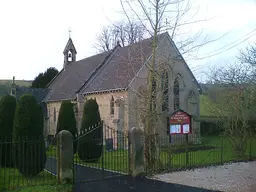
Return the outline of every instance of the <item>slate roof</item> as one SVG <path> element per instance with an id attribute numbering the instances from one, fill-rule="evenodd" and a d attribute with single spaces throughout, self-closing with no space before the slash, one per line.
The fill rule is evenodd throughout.
<path id="1" fill-rule="evenodd" d="M 34 96 L 35 96 L 35 97 L 37 101 L 37 103 L 41 103 L 43 99 L 47 94 L 49 90 L 44 88 L 34 88 L 19 86 L 17 86 L 16 89 L 16 97 L 18 101 L 20 97 L 24 94 L 30 94 Z"/>
<path id="2" fill-rule="evenodd" d="M 44 101 L 52 101 L 70 99 L 74 99 L 76 95 L 76 91 L 77 91 L 82 87 L 85 82 L 90 76 L 97 68 L 106 58 L 110 53 L 111 52 L 105 52 L 100 54 L 89 57 L 79 61 L 68 64 L 65 68 L 66 69 L 61 70 L 60 72 L 50 84 L 47 88 L 51 89 L 50 90 L 49 94 L 45 97 Z"/>
<path id="3" fill-rule="evenodd" d="M 63 100 L 71 100 L 76 98 L 76 93 L 83 94 L 87 94 L 95 92 L 107 91 L 115 89 L 123 90 L 126 89 L 131 81 L 135 76 L 145 62 L 150 56 L 152 51 L 152 42 L 153 38 L 149 38 L 137 43 L 124 47 L 116 46 L 113 50 L 92 56 L 79 61 L 74 62 L 69 64 L 62 70 L 60 72 L 49 85 L 48 87 L 50 91 L 44 99 L 45 102 Z M 162 39 L 169 33 L 163 33 L 158 36 L 158 45 Z"/>
<path id="4" fill-rule="evenodd" d="M 81 87 L 80 93 L 85 94 L 93 92 L 104 91 L 114 89 L 123 89 L 127 88 L 129 84 L 134 77 L 151 54 L 152 48 L 152 39 L 150 38 L 134 44 L 124 47 L 117 47 L 111 58 L 102 67 L 90 82 L 88 82 L 82 89 Z"/>

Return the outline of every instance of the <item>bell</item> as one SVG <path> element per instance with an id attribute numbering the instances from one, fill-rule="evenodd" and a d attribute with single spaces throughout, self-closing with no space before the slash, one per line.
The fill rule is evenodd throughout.
<path id="1" fill-rule="evenodd" d="M 72 57 L 71 52 L 70 54 L 69 52 L 68 57 Z"/>

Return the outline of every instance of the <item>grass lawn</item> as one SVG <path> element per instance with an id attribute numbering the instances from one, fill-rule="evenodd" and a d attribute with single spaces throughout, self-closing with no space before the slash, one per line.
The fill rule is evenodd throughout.
<path id="1" fill-rule="evenodd" d="M 31 186 L 35 186 L 47 184 L 51 185 L 52 184 L 56 184 L 57 180 L 56 177 L 44 171 L 35 177 L 29 178 L 23 176 L 19 173 L 17 169 L 7 168 L 1 168 L 0 171 L 0 190 L 4 189 L 9 190 L 13 190 L 19 188 Z"/>
<path id="2" fill-rule="evenodd" d="M 79 159 L 78 155 L 76 154 L 74 158 L 75 162 L 79 164 L 82 164 L 99 168 L 105 167 L 103 168 L 106 169 L 110 170 L 124 173 L 128 173 L 129 172 L 128 157 L 128 151 L 126 150 L 117 150 L 115 151 L 109 152 L 105 151 L 103 156 L 101 157 L 99 161 L 95 162 L 85 162 Z"/>
<path id="3" fill-rule="evenodd" d="M 233 161 L 237 161 L 248 160 L 249 158 L 250 147 L 250 143 L 248 140 L 246 155 L 246 157 L 239 159 L 235 156 L 234 157 L 233 149 L 227 138 L 223 138 L 223 143 L 222 145 L 222 141 L 221 137 L 215 136 L 217 137 L 209 136 L 207 137 L 202 137 L 202 145 L 205 146 L 210 146 L 215 147 L 215 149 L 205 150 L 200 150 L 188 152 L 188 156 L 186 153 L 173 153 L 169 150 L 170 151 L 167 150 L 161 151 L 161 156 L 160 158 L 163 165 L 162 165 L 164 169 L 169 169 L 167 168 L 176 169 L 182 169 L 191 167 L 204 166 L 227 162 Z M 254 140 L 251 144 L 251 157 L 256 158 L 256 140 Z M 223 149 L 220 147 L 223 145 Z M 186 161 L 188 158 L 188 162 Z"/>
<path id="4" fill-rule="evenodd" d="M 47 185 L 39 186 L 25 187 L 13 190 L 9 190 L 5 192 L 61 192 L 59 191 L 64 192 L 72 192 L 72 185 L 59 185 L 55 184 L 57 185 Z"/>
<path id="5" fill-rule="evenodd" d="M 233 154 L 233 149 L 226 137 L 223 140 L 223 149 L 221 148 L 222 144 L 222 139 L 218 136 L 209 136 L 201 138 L 202 144 L 200 144 L 201 147 L 212 147 L 213 149 L 200 150 L 194 148 L 198 148 L 199 145 L 191 146 L 190 147 L 189 153 L 173 151 L 175 150 L 184 148 L 184 146 L 175 147 L 170 145 L 168 149 L 161 149 L 160 155 L 161 165 L 163 169 L 183 169 L 192 167 L 212 165 L 231 161 L 242 160 L 249 160 L 249 150 L 250 152 L 249 142 L 248 140 L 248 144 L 246 154 L 248 156 L 243 159 L 237 159 Z M 105 170 L 107 169 L 120 172 L 127 173 L 129 172 L 128 159 L 128 151 L 122 150 L 118 150 L 110 152 L 105 151 L 104 154 L 98 162 L 89 163 L 87 162 L 83 162 L 75 153 L 74 160 L 76 164 L 82 164 L 99 168 L 102 168 L 102 163 Z M 256 158 L 256 140 L 254 140 L 251 145 L 251 156 Z M 50 157 L 51 156 L 55 157 L 55 148 L 50 148 L 47 153 Z"/>
<path id="6" fill-rule="evenodd" d="M 104 151 L 104 155 L 96 162 L 85 162 L 79 159 L 78 154 L 75 154 L 74 158 L 74 162 L 77 164 L 80 164 L 95 167 L 100 168 L 104 167 L 104 169 L 108 169 L 114 171 L 125 173 L 128 173 L 129 169 L 128 162 L 128 151 L 126 150 L 114 150 L 116 151 L 107 152 L 109 151 Z M 56 151 L 55 147 L 50 147 L 47 152 L 47 155 L 55 158 L 56 156 Z"/>

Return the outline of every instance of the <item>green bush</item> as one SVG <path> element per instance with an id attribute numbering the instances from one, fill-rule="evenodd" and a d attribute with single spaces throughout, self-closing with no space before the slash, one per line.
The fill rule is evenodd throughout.
<path id="1" fill-rule="evenodd" d="M 78 155 L 81 160 L 88 161 L 96 161 L 101 157 L 102 151 L 102 131 L 103 127 L 101 123 L 101 121 L 98 104 L 97 104 L 96 100 L 92 99 L 90 99 L 86 101 L 84 108 L 82 121 L 80 134 L 79 139 L 78 151 Z M 88 129 L 91 128 L 94 127 L 94 129 Z"/>
<path id="2" fill-rule="evenodd" d="M 12 151 L 11 147 L 13 126 L 15 112 L 16 106 L 16 101 L 15 97 L 8 95 L 6 95 L 1 98 L 0 103 L 0 143 L 3 142 L 0 147 L 0 162 L 3 168 L 4 167 L 11 167 L 13 166 L 12 159 L 12 155 L 11 151 Z"/>
<path id="3" fill-rule="evenodd" d="M 57 125 L 57 135 L 60 131 L 64 130 L 68 130 L 73 136 L 74 139 L 77 133 L 77 129 L 75 116 L 74 112 L 73 105 L 70 101 L 63 101 L 60 108 Z M 77 145 L 75 141 L 74 143 L 74 154 L 75 154 L 77 150 Z"/>
<path id="4" fill-rule="evenodd" d="M 206 136 L 206 135 L 217 136 L 221 134 L 224 130 L 223 126 L 221 122 L 201 122 L 200 127 L 200 129 L 201 135 Z"/>
<path id="5" fill-rule="evenodd" d="M 43 135 L 43 115 L 41 106 L 37 104 L 34 96 L 30 95 L 23 95 L 20 99 L 17 106 L 15 114 L 14 124 L 13 131 L 13 141 L 16 141 L 13 145 L 13 150 L 14 162 L 16 167 L 22 175 L 27 176 L 35 176 L 44 170 L 46 161 L 46 152 L 44 140 Z"/>

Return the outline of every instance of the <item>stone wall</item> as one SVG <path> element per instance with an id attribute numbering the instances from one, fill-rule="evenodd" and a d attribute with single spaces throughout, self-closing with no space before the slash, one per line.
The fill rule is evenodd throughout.
<path id="1" fill-rule="evenodd" d="M 48 124 L 48 135 L 53 135 L 53 137 L 56 133 L 57 124 L 58 116 L 61 104 L 61 101 L 56 101 L 58 102 L 51 102 L 47 103 L 48 117 L 49 115 Z M 56 118 L 54 118 L 54 111 L 56 111 Z"/>
<path id="2" fill-rule="evenodd" d="M 103 120 L 104 124 L 103 131 L 104 129 L 104 145 L 106 141 L 108 139 L 113 139 L 113 146 L 115 150 L 118 146 L 122 145 L 122 148 L 127 149 L 128 147 L 128 139 L 125 137 L 128 136 L 128 131 L 130 127 L 129 122 L 127 103 L 127 92 L 114 92 L 112 93 L 108 93 L 89 95 L 85 97 L 85 101 L 91 98 L 96 100 L 99 106 L 100 116 L 101 114 L 101 119 Z M 111 111 L 110 102 L 111 104 L 112 96 L 114 99 L 114 114 L 112 115 L 110 111 Z"/>
<path id="3" fill-rule="evenodd" d="M 177 78 L 179 82 L 180 102 L 180 108 L 195 117 L 200 116 L 199 95 L 198 87 L 194 78 L 182 57 L 177 55 L 179 54 L 176 49 L 169 39 L 165 39 L 167 40 L 162 41 L 161 46 L 159 46 L 157 50 L 156 69 L 160 73 L 165 70 L 168 74 L 169 90 L 169 104 L 168 102 L 169 111 L 162 114 L 162 115 L 158 124 L 158 128 L 157 132 L 159 133 L 160 137 L 169 142 L 169 138 L 167 135 L 167 124 L 166 119 L 174 110 L 174 95 L 173 91 L 174 83 L 175 79 Z M 133 107 L 136 102 L 137 98 L 133 96 L 134 90 L 139 90 L 144 87 L 145 87 L 147 79 L 148 72 L 147 67 L 143 67 L 136 76 L 132 82 L 130 86 L 132 90 L 129 93 L 129 121 L 132 126 L 137 126 L 141 127 L 141 125 L 138 125 L 138 114 L 136 114 L 136 110 L 137 104 Z M 189 139 L 195 138 L 200 135 L 200 123 L 193 120 L 192 123 L 192 128 L 193 134 Z M 161 83 L 159 79 L 157 82 L 157 92 L 159 93 L 156 97 L 160 100 L 157 102 L 161 103 L 162 96 L 161 89 Z M 190 92 L 193 92 L 192 98 Z M 152 60 L 148 60 L 149 64 Z M 180 137 L 183 139 L 183 136 Z"/>
<path id="4" fill-rule="evenodd" d="M 129 126 L 128 123 L 127 108 L 126 104 L 127 96 L 127 92 L 113 92 L 115 93 L 111 93 L 95 94 L 86 96 L 85 99 L 89 99 L 91 98 L 96 99 L 97 102 L 99 106 L 99 109 L 101 117 L 104 122 L 104 124 L 114 129 L 127 131 Z M 114 115 L 110 115 L 110 104 L 112 97 L 113 96 L 115 102 L 114 107 Z"/>

